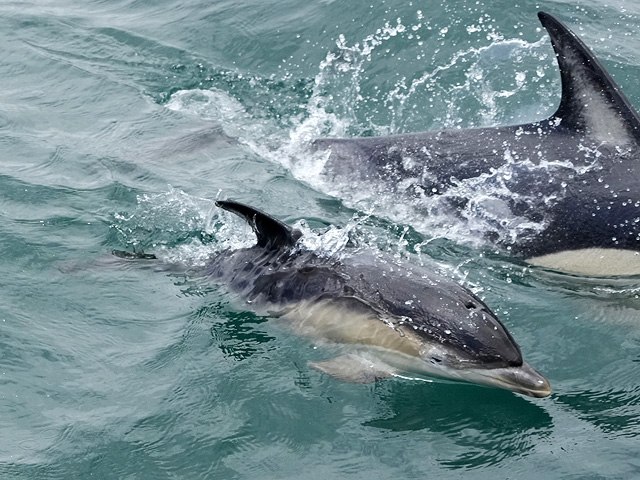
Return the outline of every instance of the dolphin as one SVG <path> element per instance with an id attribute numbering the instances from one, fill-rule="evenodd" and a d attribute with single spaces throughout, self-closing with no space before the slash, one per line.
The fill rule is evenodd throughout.
<path id="1" fill-rule="evenodd" d="M 324 174 L 331 180 L 362 184 L 359 190 L 401 196 L 401 201 L 413 205 L 423 214 L 430 210 L 424 206 L 437 205 L 438 212 L 472 223 L 480 217 L 489 225 L 481 232 L 491 241 L 530 263 L 552 269 L 588 275 L 615 275 L 640 274 L 640 117 L 606 70 L 585 44 L 560 21 L 548 13 L 540 12 L 538 17 L 550 37 L 560 71 L 562 91 L 559 107 L 549 118 L 531 123 L 487 128 L 455 129 L 374 137 L 342 139 L 333 138 L 315 139 L 313 149 L 325 153 Z"/>
<path id="2" fill-rule="evenodd" d="M 227 200 L 215 202 L 217 206 L 240 216 L 248 222 L 257 237 L 257 243 L 253 247 L 222 251 L 209 261 L 203 272 L 207 279 L 226 288 L 255 312 L 277 318 L 297 334 L 332 346 L 338 356 L 323 361 L 307 363 L 312 368 L 346 382 L 368 383 L 396 376 L 438 377 L 496 387 L 534 397 L 545 397 L 551 393 L 548 381 L 523 360 L 520 349 L 506 328 L 484 302 L 457 282 L 423 268 L 400 266 L 390 257 L 357 249 L 340 259 L 324 257 L 300 246 L 301 232 L 253 207 Z M 113 252 L 122 258 L 151 258 L 149 254 Z"/>

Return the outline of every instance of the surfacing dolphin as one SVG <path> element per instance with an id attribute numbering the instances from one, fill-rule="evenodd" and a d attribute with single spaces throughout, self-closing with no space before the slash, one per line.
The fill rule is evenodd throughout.
<path id="1" fill-rule="evenodd" d="M 441 199 L 447 214 L 466 218 L 485 214 L 488 209 L 479 209 L 473 188 L 465 190 L 465 186 L 497 182 L 502 190 L 500 198 L 482 199 L 493 213 L 496 229 L 485 234 L 532 264 L 560 270 L 595 275 L 640 274 L 640 118 L 607 71 L 578 37 L 552 15 L 541 12 L 537 15 L 550 36 L 561 74 L 562 94 L 559 108 L 550 118 L 532 123 L 512 126 L 436 131 L 380 137 L 345 139 L 319 139 L 314 142 L 314 149 L 329 152 L 324 171 L 329 178 L 378 186 L 377 192 L 386 191 L 401 195 L 404 200 L 420 206 L 426 197 Z M 497 233 L 506 222 L 514 229 L 513 218 L 525 227 L 514 239 Z"/>
<path id="2" fill-rule="evenodd" d="M 254 247 L 223 251 L 210 261 L 205 270 L 207 278 L 226 287 L 246 301 L 253 311 L 277 317 L 298 334 L 331 344 L 342 353 L 334 359 L 318 362 L 309 362 L 309 366 L 344 381 L 366 383 L 404 374 L 434 376 L 492 386 L 535 397 L 544 397 L 550 394 L 550 384 L 523 359 L 519 348 L 505 327 L 479 298 L 456 282 L 422 268 L 400 266 L 385 256 L 357 251 L 340 260 L 322 257 L 296 245 L 302 233 L 261 211 L 235 201 L 217 201 L 216 205 L 242 217 L 250 224 L 258 239 Z"/>

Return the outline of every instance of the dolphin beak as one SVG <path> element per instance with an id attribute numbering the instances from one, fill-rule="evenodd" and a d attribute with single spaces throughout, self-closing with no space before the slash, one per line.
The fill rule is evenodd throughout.
<path id="1" fill-rule="evenodd" d="M 480 374 L 487 379 L 486 383 L 501 388 L 532 397 L 541 398 L 548 396 L 551 392 L 550 383 L 525 361 L 521 366 L 485 370 Z"/>

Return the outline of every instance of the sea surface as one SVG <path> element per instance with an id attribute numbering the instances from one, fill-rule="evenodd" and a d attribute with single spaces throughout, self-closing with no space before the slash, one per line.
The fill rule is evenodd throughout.
<path id="1" fill-rule="evenodd" d="M 545 118 L 559 103 L 560 83 L 552 48 L 535 15 L 540 9 L 558 16 L 591 47 L 636 107 L 640 107 L 640 4 L 629 0 L 480 1 L 186 0 L 2 0 L 0 10 L 0 478 L 229 479 L 625 479 L 640 478 L 640 278 L 583 278 L 532 268 L 479 238 L 484 224 L 422 214 L 390 198 L 322 177 L 322 160 L 309 149 L 311 139 L 323 136 L 381 135 L 432 129 L 511 124 Z M 497 313 L 520 345 L 525 359 L 550 380 L 553 394 L 542 400 L 469 384 L 392 379 L 372 385 L 343 384 L 306 366 L 331 355 L 322 345 L 297 336 L 253 312 L 221 287 L 192 274 L 221 249 L 250 245 L 256 240 L 241 220 L 215 207 L 214 200 L 228 198 L 250 203 L 304 230 L 306 246 L 327 255 L 342 255 L 351 245 L 388 252 L 404 263 L 425 265 L 468 286 Z M 156 253 L 162 262 L 125 262 L 110 255 L 114 249 Z M 518 234 L 507 221 L 502 234 Z M 481 195 L 498 194 L 488 184 Z"/>

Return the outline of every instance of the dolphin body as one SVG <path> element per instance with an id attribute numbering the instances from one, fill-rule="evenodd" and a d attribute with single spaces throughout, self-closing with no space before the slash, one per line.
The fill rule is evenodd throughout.
<path id="1" fill-rule="evenodd" d="M 594 275 L 640 274 L 640 118 L 614 81 L 594 55 L 577 36 L 553 16 L 540 11 L 538 17 L 550 36 L 561 74 L 562 94 L 559 109 L 549 118 L 537 122 L 512 126 L 434 131 L 378 137 L 314 140 L 314 149 L 328 152 L 324 172 L 327 177 L 379 186 L 374 191 L 401 194 L 403 200 L 419 205 L 425 199 L 439 197 L 450 215 L 473 216 L 473 192 L 464 194 L 464 184 L 483 182 L 504 172 L 498 182 L 508 191 L 499 203 L 496 219 L 515 217 L 539 226 L 513 238 L 499 238 L 495 232 L 484 232 L 487 236 L 530 263 L 554 269 Z"/>
<path id="2" fill-rule="evenodd" d="M 275 316 L 298 334 L 331 344 L 343 354 L 329 360 L 309 363 L 312 368 L 347 382 L 366 383 L 403 374 L 434 376 L 492 386 L 535 397 L 544 397 L 550 394 L 550 384 L 523 359 L 519 348 L 505 327 L 479 298 L 456 282 L 423 269 L 401 267 L 384 256 L 359 251 L 341 260 L 324 258 L 295 246 L 302 233 L 259 210 L 233 201 L 217 201 L 216 205 L 241 216 L 251 225 L 258 239 L 254 247 L 225 251 L 216 256 L 206 268 L 207 278 L 226 287 L 248 303 L 254 311 Z"/>

